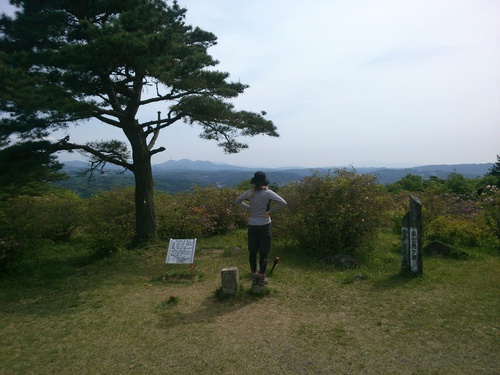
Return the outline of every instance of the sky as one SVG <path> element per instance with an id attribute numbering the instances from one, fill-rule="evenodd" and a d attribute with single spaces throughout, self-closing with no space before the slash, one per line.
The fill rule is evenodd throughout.
<path id="1" fill-rule="evenodd" d="M 165 147 L 167 151 L 154 155 L 153 164 L 174 160 L 187 159 L 265 168 L 350 166 L 357 167 L 401 167 L 436 164 L 495 163 L 500 151 L 500 0 L 320 0 L 178 0 L 179 4 L 187 9 L 186 23 L 214 33 L 219 43 L 207 52 L 221 62 L 215 69 L 230 73 L 230 80 L 249 84 L 249 88 L 233 102 L 237 110 L 264 111 L 278 128 L 280 138 L 260 136 L 239 139 L 249 145 L 249 149 L 228 156 L 212 141 L 198 139 L 201 128 L 180 123 L 167 128 L 161 133 L 156 145 Z M 95 120 L 70 130 L 71 140 L 80 142 L 125 137 Z M 79 154 L 61 155 L 61 160 L 78 160 Z M 156 118 L 156 108 L 143 116 Z M 0 10 L 5 11 L 6 4 L 2 2 Z"/>

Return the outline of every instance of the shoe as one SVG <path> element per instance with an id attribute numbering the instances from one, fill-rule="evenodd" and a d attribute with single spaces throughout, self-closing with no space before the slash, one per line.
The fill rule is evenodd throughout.
<path id="1" fill-rule="evenodd" d="M 265 276 L 265 274 L 259 274 L 258 277 L 258 285 L 261 286 L 265 286 L 266 283 L 267 285 L 268 279 Z M 266 280 L 266 278 L 267 279 L 267 283 Z"/>
<path id="2" fill-rule="evenodd" d="M 252 274 L 252 285 L 258 285 L 259 275 L 260 274 Z"/>

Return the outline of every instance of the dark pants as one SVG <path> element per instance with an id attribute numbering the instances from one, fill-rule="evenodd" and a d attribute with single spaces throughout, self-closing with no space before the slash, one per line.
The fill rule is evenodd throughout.
<path id="1" fill-rule="evenodd" d="M 254 273 L 257 269 L 257 253 L 261 254 L 260 255 L 259 264 L 260 272 L 263 273 L 266 271 L 267 263 L 267 256 L 270 251 L 272 232 L 272 226 L 270 222 L 269 224 L 265 225 L 248 225 L 248 239 L 249 259 L 251 270 Z"/>

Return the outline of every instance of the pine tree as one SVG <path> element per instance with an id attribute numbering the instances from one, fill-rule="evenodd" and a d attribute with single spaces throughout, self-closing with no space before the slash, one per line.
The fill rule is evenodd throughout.
<path id="1" fill-rule="evenodd" d="M 498 155 L 497 156 L 497 161 L 489 170 L 488 176 L 489 175 L 499 177 L 500 177 L 500 154 Z"/>
<path id="2" fill-rule="evenodd" d="M 155 146 L 161 131 L 175 124 L 200 125 L 202 138 L 215 141 L 228 153 L 234 153 L 249 146 L 238 141 L 237 137 L 259 135 L 278 136 L 275 125 L 265 118 L 265 112 L 258 113 L 236 110 L 230 100 L 242 94 L 248 86 L 239 82 L 228 82 L 229 74 L 213 69 L 218 63 L 206 51 L 217 42 L 216 35 L 185 24 L 185 10 L 174 1 L 170 5 L 162 0 L 18 0 L 19 11 L 14 17 L 2 16 L 0 22 L 0 110 L 4 115 L 0 122 L 0 143 L 12 142 L 15 138 L 34 142 L 45 138 L 55 130 L 68 129 L 73 123 L 82 126 L 91 119 L 100 121 L 103 125 L 121 129 L 128 140 L 128 144 L 117 141 L 97 141 L 84 144 L 74 143 L 67 137 L 51 144 L 51 151 L 78 150 L 89 156 L 93 167 L 101 167 L 106 163 L 113 163 L 132 171 L 135 177 L 136 234 L 137 240 L 146 241 L 156 238 L 156 217 L 153 197 L 152 156 L 166 149 Z M 150 107 L 162 109 L 152 118 L 139 118 L 139 110 Z"/>

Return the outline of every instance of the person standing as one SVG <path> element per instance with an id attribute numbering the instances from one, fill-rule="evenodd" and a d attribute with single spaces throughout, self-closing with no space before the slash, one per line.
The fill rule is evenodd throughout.
<path id="1" fill-rule="evenodd" d="M 267 257 L 270 251 L 272 232 L 272 227 L 270 214 L 288 205 L 285 200 L 273 191 L 268 188 L 270 182 L 264 172 L 258 171 L 254 175 L 250 182 L 254 186 L 238 197 L 235 201 L 236 205 L 244 208 L 250 212 L 248 219 L 248 243 L 250 268 L 252 273 L 253 285 L 265 286 L 265 273 L 267 266 Z M 257 254 L 259 254 L 259 273 L 257 273 Z M 271 208 L 271 201 L 277 202 Z"/>

